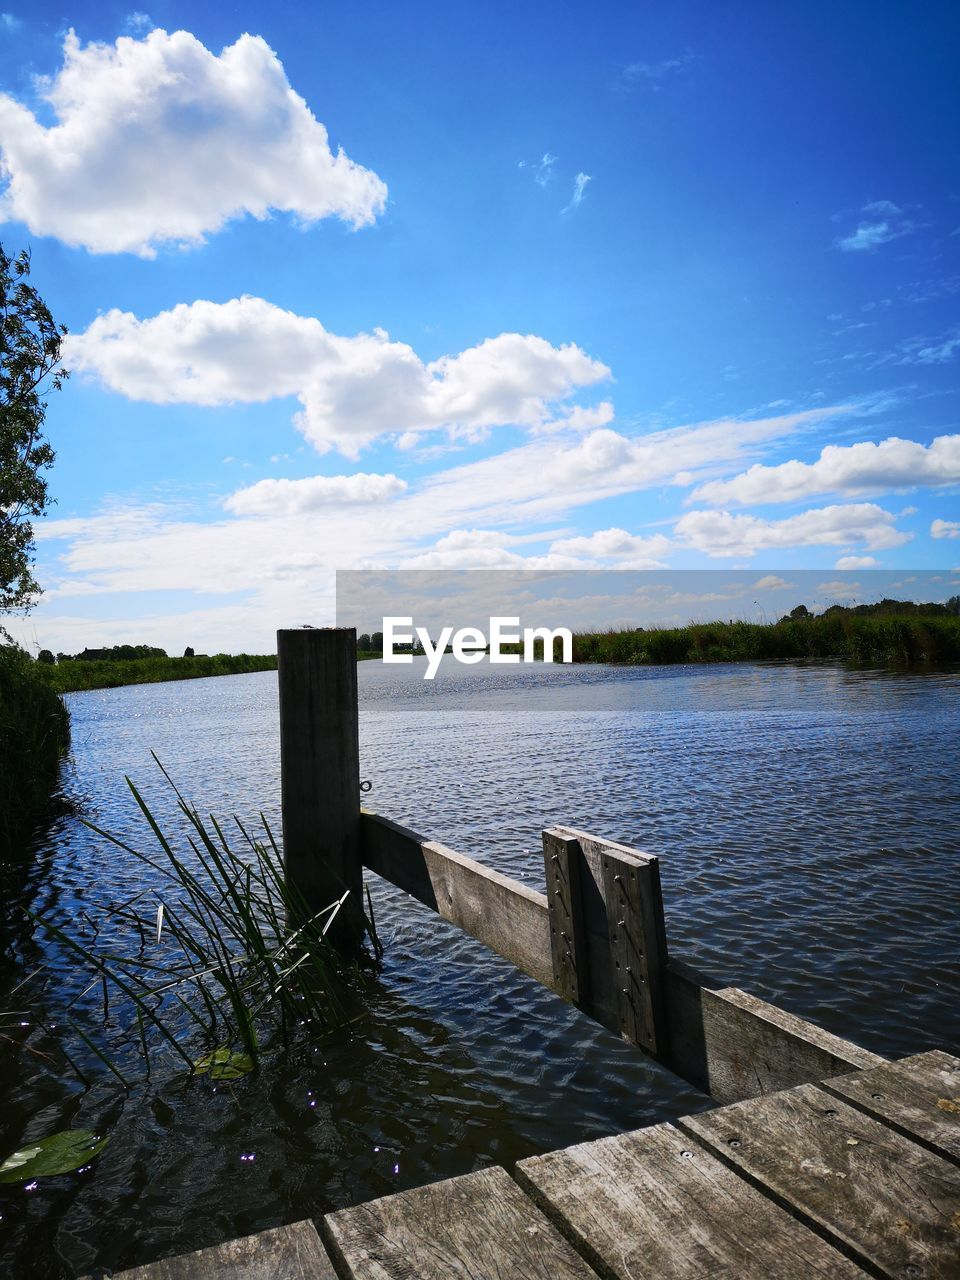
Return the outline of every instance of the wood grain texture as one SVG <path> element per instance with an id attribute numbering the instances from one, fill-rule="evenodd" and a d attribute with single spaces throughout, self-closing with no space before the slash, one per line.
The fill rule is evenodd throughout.
<path id="1" fill-rule="evenodd" d="M 852 1070 L 881 1065 L 885 1060 L 800 1018 L 734 988 L 713 991 L 711 981 L 684 964 L 670 958 L 661 970 L 665 1031 L 655 1055 L 665 1066 L 721 1102 L 731 1102 Z M 381 816 L 363 810 L 359 823 L 363 864 L 460 927 L 548 988 L 556 990 L 548 897 Z M 653 875 L 657 860 L 567 827 L 551 827 L 548 835 L 580 849 L 580 893 L 584 963 L 578 962 L 578 1008 L 618 1035 L 622 1033 L 603 876 L 603 856 L 612 853 L 641 874 Z M 656 938 L 659 955 L 666 955 L 658 871 L 647 895 L 652 907 L 645 936 Z"/>
<path id="2" fill-rule="evenodd" d="M 820 1080 L 843 1072 L 880 1066 L 885 1059 L 812 1023 L 737 988 L 711 989 L 710 981 L 681 963 L 671 961 L 665 976 L 665 992 L 670 1032 L 669 1050 L 664 1064 L 723 1104 L 733 1102 Z"/>
<path id="3" fill-rule="evenodd" d="M 960 1059 L 940 1051 L 930 1051 L 876 1068 L 823 1082 L 823 1088 L 949 1159 L 960 1164 Z"/>
<path id="4" fill-rule="evenodd" d="M 189 1254 L 115 1273 L 115 1280 L 337 1280 L 336 1274 L 312 1221 L 302 1221 L 288 1226 L 272 1229 Z"/>
<path id="5" fill-rule="evenodd" d="M 587 1143 L 519 1162 L 515 1176 L 558 1222 L 561 1218 L 582 1252 L 598 1267 L 607 1269 L 620 1280 L 690 1280 L 726 1276 L 744 1280 L 856 1280 L 866 1273 L 675 1127 L 665 1123 L 644 1130 Z"/>
<path id="6" fill-rule="evenodd" d="M 564 999 L 576 1004 L 581 1003 L 589 988 L 589 973 L 585 943 L 580 889 L 579 844 L 549 828 L 542 833 L 547 899 L 550 921 L 550 936 L 553 972 L 553 990 Z"/>
<path id="7" fill-rule="evenodd" d="M 350 1280 L 596 1280 L 596 1275 L 502 1168 L 493 1168 L 381 1199 L 325 1217 L 323 1230 L 332 1255 Z"/>
<path id="8" fill-rule="evenodd" d="M 960 1169 L 815 1086 L 807 1085 L 680 1120 L 680 1126 L 812 1226 L 884 1277 L 921 1277 L 925 1280 L 956 1280 L 960 1272 Z"/>
<path id="9" fill-rule="evenodd" d="M 385 819 L 365 811 L 361 815 L 361 847 L 364 864 L 453 923 L 547 987 L 553 987 L 553 967 L 547 897 L 479 863 Z"/>
<path id="10" fill-rule="evenodd" d="M 612 964 L 621 1036 L 655 1057 L 665 1056 L 668 1036 L 663 1001 L 663 970 L 665 955 L 661 953 L 659 942 L 662 928 L 658 928 L 657 915 L 662 915 L 658 873 L 654 879 L 655 863 L 640 863 L 611 849 L 602 853 L 601 862 L 610 952 L 608 963 Z"/>
<path id="11" fill-rule="evenodd" d="M 359 837 L 359 766 L 356 637 L 354 629 L 309 628 L 277 632 L 283 846 L 285 870 L 291 882 L 299 889 L 312 913 L 333 904 L 349 889 L 349 895 L 332 924 L 327 938 L 346 952 L 356 949 L 363 935 L 362 882 Z"/>

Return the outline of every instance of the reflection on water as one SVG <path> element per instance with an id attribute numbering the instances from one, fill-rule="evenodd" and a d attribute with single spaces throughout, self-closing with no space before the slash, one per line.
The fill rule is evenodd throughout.
<path id="1" fill-rule="evenodd" d="M 960 676 L 955 672 L 910 674 L 764 665 L 652 669 L 445 667 L 431 684 L 414 669 L 364 663 L 360 670 L 362 776 L 372 779 L 374 808 L 530 884 L 542 885 L 539 832 L 555 821 L 580 826 L 660 855 L 671 949 L 701 967 L 890 1056 L 956 1044 L 958 1032 L 958 856 L 960 852 Z M 71 1125 L 112 1131 L 112 1141 L 88 1172 L 41 1181 L 35 1191 L 0 1186 L 0 1259 L 15 1276 L 72 1276 L 96 1266 L 117 1268 L 329 1210 L 396 1189 L 673 1116 L 705 1105 L 705 1100 L 390 887 L 374 880 L 371 886 L 386 957 L 365 1018 L 349 1035 L 296 1043 L 285 1062 L 234 1085 L 162 1074 L 125 1095 L 101 1070 L 92 1090 L 0 1040 L 1 1156 L 31 1137 Z M 276 676 L 266 674 L 72 694 L 73 752 L 65 783 L 94 823 L 147 843 L 122 776 L 130 772 L 162 814 L 174 810 L 148 755 L 153 748 L 201 810 L 279 822 Z M 67 955 L 31 936 L 24 904 L 78 929 L 104 905 L 143 888 L 144 867 L 68 817 L 57 823 L 24 875 L 5 877 L 3 991 L 44 958 L 66 990 L 83 980 Z M 137 1054 L 127 1048 L 120 1062 L 140 1081 Z M 42 1048 L 42 1035 L 29 1026 L 26 1045 Z"/>

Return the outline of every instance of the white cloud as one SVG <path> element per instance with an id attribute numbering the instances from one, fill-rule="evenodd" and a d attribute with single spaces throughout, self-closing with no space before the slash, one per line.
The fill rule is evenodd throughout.
<path id="1" fill-rule="evenodd" d="M 579 206 L 582 202 L 586 185 L 592 180 L 592 177 L 580 171 L 575 178 L 573 191 L 570 202 L 562 211 L 564 213 Z"/>
<path id="2" fill-rule="evenodd" d="M 896 204 L 886 200 L 878 200 L 866 204 L 861 212 L 869 216 L 860 222 L 853 232 L 837 240 L 837 244 L 840 249 L 847 252 L 868 251 L 875 249 L 881 245 L 910 234 L 915 228 L 914 224 Z"/>
<path id="3" fill-rule="evenodd" d="M 631 534 L 619 527 L 594 532 L 588 536 L 571 537 L 554 541 L 549 548 L 552 553 L 585 558 L 592 561 L 611 561 L 619 568 L 643 569 L 664 567 L 662 557 L 672 549 L 670 539 L 661 534 L 644 537 Z"/>
<path id="4" fill-rule="evenodd" d="M 751 590 L 772 590 L 791 589 L 796 585 L 789 582 L 777 575 L 767 575 L 762 577 L 752 584 Z"/>
<path id="5" fill-rule="evenodd" d="M 244 34 L 217 57 L 188 32 L 155 30 L 141 40 L 121 36 L 114 45 L 81 42 L 71 30 L 64 40 L 64 63 L 56 75 L 39 83 L 57 122 L 46 128 L 29 108 L 7 94 L 0 94 L 0 151 L 8 186 L 0 201 L 0 217 L 24 222 L 34 234 L 51 235 L 94 252 L 131 252 L 151 257 L 160 243 L 195 244 L 227 222 L 246 214 L 262 220 L 275 211 L 292 214 L 305 225 L 334 215 L 356 227 L 372 222 L 385 205 L 386 187 L 377 175 L 330 148 L 326 129 L 290 85 L 280 61 L 262 38 Z"/>
<path id="6" fill-rule="evenodd" d="M 181 304 L 146 321 L 115 309 L 95 319 L 84 333 L 68 337 L 65 355 L 72 368 L 96 374 L 106 387 L 139 401 L 208 405 L 265 401 L 296 394 L 303 407 L 295 422 L 320 452 L 333 447 L 354 458 L 365 444 L 381 435 L 443 428 L 468 435 L 507 423 L 535 429 L 550 419 L 550 406 L 569 397 L 576 389 L 610 377 L 610 370 L 571 343 L 557 348 L 538 336 L 504 333 L 457 354 L 425 363 L 408 344 L 391 341 L 383 330 L 344 338 L 325 330 L 318 319 L 296 315 L 258 298 L 244 297 L 221 304 L 204 301 Z"/>
<path id="7" fill-rule="evenodd" d="M 839 557 L 834 566 L 838 570 L 854 570 L 866 568 L 876 567 L 879 563 L 876 558 L 868 555 L 862 556 L 851 555 Z"/>
<path id="8" fill-rule="evenodd" d="M 939 518 L 937 518 L 932 521 L 930 532 L 932 537 L 936 539 L 944 539 L 948 538 L 952 539 L 960 537 L 960 521 L 950 521 Z"/>
<path id="9" fill-rule="evenodd" d="M 232 494 L 223 503 L 225 509 L 237 515 L 266 515 L 289 514 L 320 510 L 335 506 L 381 503 L 396 497 L 407 489 L 407 483 L 393 474 L 356 473 L 351 475 L 319 476 L 296 480 L 282 479 L 266 479 Z"/>
<path id="10" fill-rule="evenodd" d="M 735 503 L 744 504 L 792 502 L 820 493 L 855 493 L 923 485 L 942 485 L 960 481 L 960 435 L 939 436 L 927 446 L 893 436 L 879 443 L 860 442 L 850 446 L 826 445 L 817 461 L 809 464 L 793 460 L 775 466 L 755 465 L 745 472 L 728 480 L 710 481 L 696 490 L 690 498 L 717 504 Z"/>
<path id="11" fill-rule="evenodd" d="M 725 511 L 702 511 L 690 512 L 681 517 L 674 529 L 675 535 L 692 547 L 713 557 L 727 557 L 750 555 L 760 550 L 822 545 L 841 546 L 862 542 L 869 549 L 882 549 L 903 545 L 912 536 L 896 529 L 893 515 L 871 502 L 814 509 L 780 520 L 770 520 L 747 514 L 735 515 Z"/>

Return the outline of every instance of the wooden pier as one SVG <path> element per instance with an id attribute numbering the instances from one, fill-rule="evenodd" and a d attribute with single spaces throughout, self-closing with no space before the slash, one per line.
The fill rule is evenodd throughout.
<path id="1" fill-rule="evenodd" d="M 318 909 L 358 885 L 363 867 L 382 876 L 720 1103 L 711 1111 L 523 1160 L 512 1170 L 491 1168 L 326 1215 L 318 1227 L 305 1221 L 122 1273 L 127 1280 L 556 1280 L 729 1277 L 769 1280 L 870 1276 L 904 1280 L 957 1280 L 960 1275 L 960 1060 L 936 1051 L 891 1062 L 745 992 L 713 982 L 668 954 L 657 858 L 586 833 L 556 825 L 543 833 L 546 893 L 539 893 L 380 816 L 360 811 L 354 632 L 341 629 L 279 632 L 284 842 L 287 873 Z M 355 945 L 357 914 L 346 917 L 337 941 Z"/>

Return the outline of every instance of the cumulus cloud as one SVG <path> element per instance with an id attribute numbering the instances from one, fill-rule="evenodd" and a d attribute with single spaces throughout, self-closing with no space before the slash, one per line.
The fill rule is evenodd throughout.
<path id="1" fill-rule="evenodd" d="M 322 510 L 335 506 L 381 503 L 396 497 L 407 489 L 407 483 L 393 474 L 356 473 L 351 475 L 319 476 L 295 480 L 283 479 L 265 479 L 235 492 L 223 501 L 224 508 L 237 515 L 280 515 Z"/>
<path id="2" fill-rule="evenodd" d="M 696 55 L 689 50 L 680 55 L 655 62 L 637 62 L 627 65 L 623 70 L 617 83 L 617 88 L 628 92 L 641 87 L 653 92 L 660 92 L 665 81 L 688 70 L 696 60 Z"/>
<path id="3" fill-rule="evenodd" d="M 860 442 L 850 446 L 826 445 L 817 461 L 809 464 L 793 460 L 774 466 L 754 465 L 745 472 L 728 480 L 710 481 L 695 490 L 690 498 L 720 505 L 730 503 L 747 504 L 792 502 L 820 493 L 853 493 L 917 486 L 936 486 L 960 481 L 960 435 L 946 435 L 934 439 L 929 446 L 893 436 L 879 443 Z"/>
<path id="4" fill-rule="evenodd" d="M 861 211 L 866 217 L 861 220 L 854 231 L 836 241 L 838 247 L 845 252 L 860 252 L 874 250 L 881 245 L 910 234 L 916 227 L 899 206 L 888 200 L 879 200 L 867 203 Z"/>
<path id="5" fill-rule="evenodd" d="M 937 518 L 932 521 L 930 532 L 932 537 L 936 539 L 944 539 L 948 538 L 952 539 L 960 537 L 960 521 L 950 521 L 939 518 Z"/>
<path id="6" fill-rule="evenodd" d="M 662 557 L 673 548 L 670 539 L 660 533 L 645 537 L 631 534 L 619 527 L 595 532 L 591 535 L 560 539 L 553 542 L 550 548 L 552 553 L 586 558 L 592 561 L 611 561 L 619 568 L 643 569 L 664 567 Z"/>
<path id="7" fill-rule="evenodd" d="M 131 252 L 152 257 L 158 244 L 196 244 L 231 220 L 247 214 L 263 220 L 273 211 L 289 213 L 306 225 L 333 215 L 356 227 L 372 222 L 385 205 L 387 188 L 377 175 L 330 147 L 327 130 L 289 83 L 280 61 L 262 38 L 245 34 L 216 56 L 188 32 L 155 30 L 142 39 L 121 36 L 114 45 L 81 42 L 71 30 L 64 40 L 64 63 L 55 76 L 41 81 L 42 95 L 57 121 L 49 127 L 14 97 L 0 93 L 0 153 L 7 186 L 0 200 L 0 218 L 24 222 L 34 234 L 49 235 L 96 252 Z"/>
<path id="8" fill-rule="evenodd" d="M 316 318 L 296 315 L 258 298 L 244 297 L 221 304 L 204 301 L 180 305 L 142 322 L 130 313 L 113 310 L 95 319 L 84 333 L 70 336 L 66 345 L 70 366 L 96 375 L 106 387 L 139 401 L 209 405 L 266 401 L 295 394 L 303 407 L 295 422 L 320 452 L 332 448 L 355 458 L 364 444 L 384 434 L 444 429 L 467 435 L 508 423 L 534 429 L 550 420 L 550 406 L 571 396 L 577 389 L 610 377 L 609 369 L 572 344 L 556 347 L 538 336 L 504 333 L 457 354 L 425 364 L 409 345 L 391 340 L 383 330 L 345 338 L 329 332 Z"/>
<path id="9" fill-rule="evenodd" d="M 674 529 L 675 535 L 688 545 L 713 557 L 749 556 L 760 550 L 818 545 L 841 546 L 862 542 L 870 550 L 896 547 L 909 541 L 912 535 L 897 530 L 893 514 L 872 503 L 863 503 L 815 508 L 781 520 L 770 520 L 747 514 L 735 515 L 725 511 L 702 511 L 690 512 L 681 517 Z"/>
<path id="10" fill-rule="evenodd" d="M 862 556 L 851 555 L 839 557 L 834 566 L 837 570 L 854 570 L 875 567 L 879 563 L 876 558 L 868 555 Z"/>

